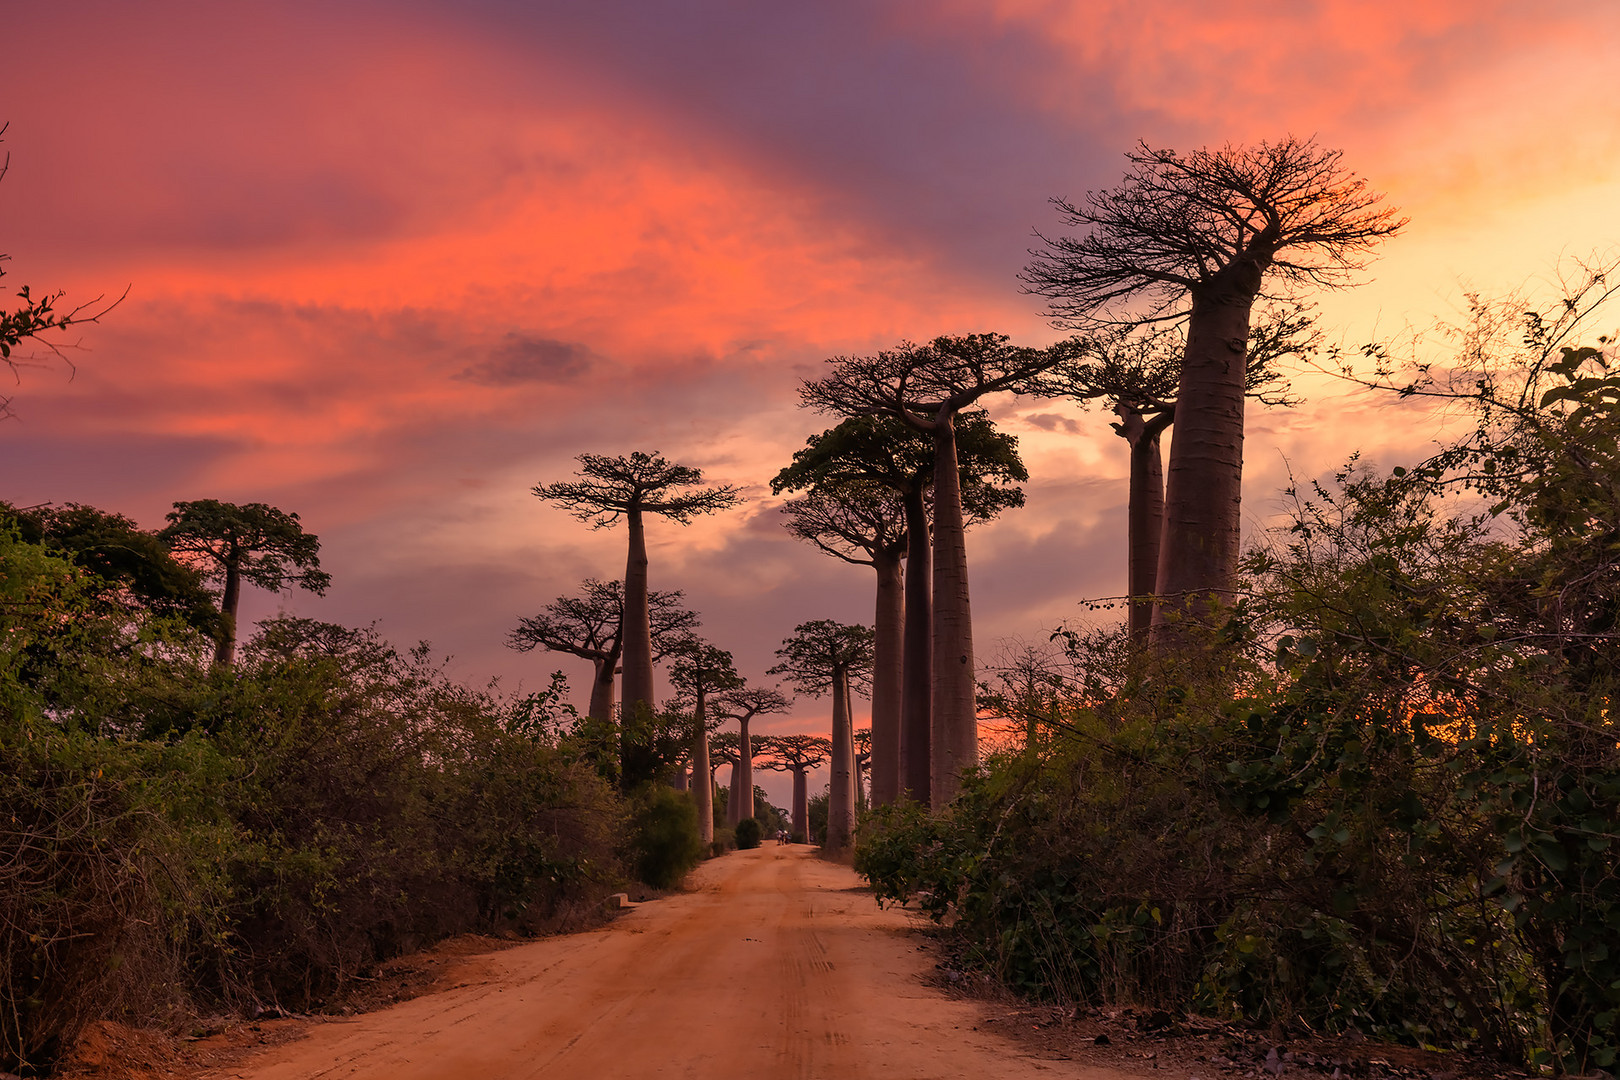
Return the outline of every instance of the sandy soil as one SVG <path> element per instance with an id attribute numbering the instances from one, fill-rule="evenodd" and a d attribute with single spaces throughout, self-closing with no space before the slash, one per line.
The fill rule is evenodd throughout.
<path id="1" fill-rule="evenodd" d="M 301 1041 L 274 1047 L 211 1077 L 248 1080 L 383 1079 L 394 1080 L 497 1080 L 501 1078 L 740 1077 L 920 1080 L 1069 1077 L 1078 1080 L 1142 1080 L 1176 1074 L 1125 1071 L 1064 1060 L 1054 1052 L 980 1029 L 981 1005 L 952 998 L 930 984 L 934 959 L 911 915 L 878 909 L 851 870 L 816 859 L 811 847 L 768 845 L 708 862 L 693 875 L 688 892 L 636 907 L 602 930 L 545 940 L 481 957 L 472 982 L 370 1014 L 313 1025 Z"/>

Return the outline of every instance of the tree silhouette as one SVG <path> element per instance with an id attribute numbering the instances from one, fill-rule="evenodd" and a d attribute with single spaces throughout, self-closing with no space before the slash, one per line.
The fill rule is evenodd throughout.
<path id="1" fill-rule="evenodd" d="M 906 544 L 902 590 L 885 589 L 884 570 L 879 566 L 873 687 L 873 725 L 877 741 L 873 769 L 874 800 L 885 804 L 903 793 L 926 806 L 930 797 L 932 726 L 932 562 L 928 505 L 934 466 L 933 439 L 892 418 L 860 415 L 814 437 L 772 481 L 773 493 L 788 490 L 826 493 L 836 500 L 878 486 L 898 493 L 904 513 Z M 983 410 L 969 410 L 956 417 L 956 436 L 962 505 L 969 524 L 989 519 L 1008 508 L 1023 505 L 1023 492 L 1015 485 L 1029 479 L 1016 450 L 1017 439 L 996 430 Z M 824 549 L 835 555 L 841 542 L 829 529 L 821 532 Z M 896 641 L 895 622 L 903 624 Z"/>
<path id="2" fill-rule="evenodd" d="M 1047 238 L 1021 276 L 1027 288 L 1049 299 L 1049 313 L 1059 324 L 1085 330 L 1103 323 L 1134 325 L 1186 318 L 1187 337 L 1177 391 L 1177 428 L 1167 472 L 1154 627 L 1164 641 L 1171 640 L 1172 611 L 1205 618 L 1230 598 L 1239 554 L 1243 419 L 1251 312 L 1269 280 L 1285 290 L 1342 284 L 1376 243 L 1405 225 L 1359 177 L 1341 167 L 1341 152 L 1289 137 L 1275 142 L 1180 154 L 1139 144 L 1121 187 L 1087 194 L 1084 205 L 1053 199 L 1064 225 L 1087 230 L 1081 237 Z"/>
<path id="3" fill-rule="evenodd" d="M 1037 393 L 1085 402 L 1101 399 L 1118 418 L 1111 426 L 1130 448 L 1128 515 L 1128 625 L 1134 638 L 1144 639 L 1152 616 L 1162 532 L 1164 489 L 1160 436 L 1173 424 L 1186 338 L 1183 325 L 1103 328 L 1054 348 L 1063 358 L 1040 378 Z M 1276 364 L 1287 356 L 1303 356 L 1316 346 L 1318 338 L 1311 315 L 1303 305 L 1268 308 L 1250 330 L 1245 394 L 1267 405 L 1294 405 L 1287 382 Z"/>
<path id="4" fill-rule="evenodd" d="M 0 524 L 11 525 L 26 542 L 44 542 L 66 553 L 74 563 L 96 575 L 85 584 L 102 599 L 126 610 L 138 610 L 180 619 L 196 629 L 217 637 L 220 616 L 214 598 L 197 569 L 182 563 L 154 533 L 142 530 L 126 516 L 75 503 L 17 509 L 0 501 Z"/>
<path id="5" fill-rule="evenodd" d="M 755 752 L 749 728 L 753 718 L 758 715 L 786 712 L 793 700 L 776 688 L 741 686 L 719 694 L 713 704 L 713 712 L 718 718 L 737 721 L 739 725 L 737 763 L 732 779 L 731 796 L 728 802 L 728 820 L 734 825 L 743 818 L 754 816 L 754 786 L 752 776 L 752 764 Z"/>
<path id="6" fill-rule="evenodd" d="M 537 647 L 571 654 L 593 662 L 594 671 L 588 716 L 610 722 L 613 718 L 615 678 L 622 653 L 623 591 L 621 583 L 586 579 L 577 597 L 561 597 L 545 607 L 539 615 L 520 619 L 518 627 L 508 635 L 507 646 L 524 653 Z M 664 658 L 666 650 L 701 625 L 698 615 L 681 607 L 682 591 L 649 591 L 648 602 L 651 647 L 654 663 Z"/>
<path id="7" fill-rule="evenodd" d="M 831 754 L 831 742 L 827 737 L 806 735 L 777 735 L 760 737 L 761 767 L 773 771 L 790 771 L 793 776 L 793 787 L 791 815 L 793 833 L 796 838 L 809 839 L 807 772 L 827 762 Z"/>
<path id="8" fill-rule="evenodd" d="M 623 665 L 622 726 L 626 731 L 637 722 L 637 710 L 652 710 L 654 703 L 652 633 L 649 606 L 647 555 L 643 515 L 655 513 L 685 526 L 696 516 L 714 513 L 734 506 L 740 499 L 731 485 L 686 491 L 704 482 L 699 469 L 668 462 L 659 454 L 636 451 L 627 456 L 611 457 L 589 454 L 579 455 L 581 481 L 537 485 L 531 490 L 538 498 L 556 503 L 597 528 L 608 527 L 621 517 L 628 523 L 628 544 L 622 637 Z"/>
<path id="9" fill-rule="evenodd" d="M 874 631 L 862 626 L 841 624 L 831 620 L 818 620 L 800 624 L 777 652 L 783 662 L 769 670 L 769 674 L 783 676 L 798 689 L 815 697 L 832 694 L 830 802 L 826 848 L 830 852 L 841 852 L 853 843 L 855 819 L 854 758 L 851 700 L 852 688 L 870 686 Z"/>
<path id="10" fill-rule="evenodd" d="M 804 384 L 800 394 L 806 405 L 847 415 L 889 416 L 933 438 L 933 474 L 932 702 L 935 738 L 931 740 L 931 805 L 939 810 L 959 791 L 961 770 L 977 764 L 977 723 L 974 707 L 974 663 L 963 506 L 956 433 L 956 415 L 990 393 L 1026 391 L 1059 357 L 1047 351 L 1013 346 L 1003 334 L 978 334 L 961 337 L 941 337 L 924 346 L 908 344 L 872 357 L 834 357 L 830 376 Z"/>
<path id="11" fill-rule="evenodd" d="M 222 582 L 220 626 L 214 659 L 215 666 L 230 667 L 234 663 L 237 639 L 237 615 L 242 582 L 275 592 L 294 585 L 322 596 L 330 583 L 330 576 L 319 568 L 319 539 L 303 530 L 298 516 L 260 502 L 239 505 L 209 499 L 174 503 L 174 509 L 165 516 L 169 524 L 157 534 L 172 551 L 190 558 L 207 580 Z"/>
<path id="12" fill-rule="evenodd" d="M 734 669 L 732 655 L 693 636 L 671 649 L 673 660 L 669 672 L 669 680 L 676 690 L 679 703 L 692 707 L 690 759 L 694 801 L 697 805 L 702 839 L 706 846 L 714 840 L 713 771 L 709 749 L 709 724 L 708 702 L 719 694 L 740 688 L 744 682 Z"/>

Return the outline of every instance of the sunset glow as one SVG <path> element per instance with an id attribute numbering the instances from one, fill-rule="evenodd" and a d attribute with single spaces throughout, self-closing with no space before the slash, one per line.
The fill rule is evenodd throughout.
<path id="1" fill-rule="evenodd" d="M 824 558 L 783 533 L 767 482 L 806 438 L 834 421 L 798 409 L 795 387 L 826 359 L 947 333 L 997 330 L 1034 345 L 1060 337 L 1015 280 L 1036 231 L 1058 228 L 1046 199 L 1114 185 L 1136 140 L 1180 149 L 1313 134 L 1412 219 L 1352 290 L 1319 298 L 1329 338 L 1360 343 L 1454 312 L 1465 288 L 1500 294 L 1549 274 L 1562 257 L 1615 253 L 1620 240 L 1620 110 L 1606 84 L 1620 66 L 1620 6 L 1583 0 L 1548 9 L 1494 2 L 1133 3 L 1029 0 L 871 5 L 376 3 L 237 6 L 163 1 L 145 5 L 63 2 L 11 13 L 8 63 L 0 237 L 11 286 L 130 296 L 67 355 L 23 370 L 3 430 L 8 502 L 88 502 L 157 527 L 175 499 L 263 500 L 297 513 L 321 541 L 330 594 L 244 597 L 250 618 L 280 609 L 379 629 L 401 645 L 430 638 L 466 680 L 534 689 L 562 667 L 583 704 L 588 668 L 567 656 L 512 653 L 502 641 L 517 619 L 593 577 L 623 574 L 623 535 L 592 530 L 529 494 L 533 484 L 568 477 L 576 454 L 658 450 L 746 493 L 743 508 L 684 528 L 651 527 L 653 587 L 683 589 L 712 640 L 756 683 L 794 624 L 812 618 L 871 620 L 871 572 Z M 1029 465 L 1028 506 L 969 534 L 979 649 L 1085 617 L 1078 600 L 1123 591 L 1126 454 L 1101 415 L 1058 402 L 1005 398 L 990 405 Z M 1416 459 L 1433 442 L 1438 422 L 1305 378 L 1302 409 L 1249 415 L 1245 520 L 1262 528 L 1287 477 L 1328 473 L 1358 446 L 1381 465 Z M 823 704 L 803 699 L 790 717 L 762 717 L 759 731 L 826 730 Z"/>

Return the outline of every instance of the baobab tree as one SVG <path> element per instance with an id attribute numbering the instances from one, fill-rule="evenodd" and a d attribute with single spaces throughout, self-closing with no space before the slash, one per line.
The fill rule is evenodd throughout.
<path id="1" fill-rule="evenodd" d="M 857 807 L 868 805 L 866 789 L 863 785 L 863 776 L 869 769 L 872 758 L 872 728 L 856 728 L 853 733 L 855 786 L 855 796 Z"/>
<path id="2" fill-rule="evenodd" d="M 691 636 L 671 653 L 674 658 L 668 674 L 682 704 L 692 706 L 690 757 L 693 794 L 698 811 L 701 837 L 706 846 L 714 840 L 714 783 L 709 748 L 710 717 L 708 711 L 708 701 L 722 693 L 739 688 L 743 681 L 734 669 L 732 654 Z"/>
<path id="3" fill-rule="evenodd" d="M 1151 324 L 1143 327 L 1104 328 L 1053 347 L 1062 359 L 1040 378 L 1035 393 L 1081 401 L 1104 400 L 1118 419 L 1110 426 L 1129 445 L 1128 522 L 1128 625 L 1134 639 L 1145 640 L 1153 612 L 1163 520 L 1164 486 L 1160 438 L 1174 422 L 1185 340 L 1184 326 Z M 1287 382 L 1276 363 L 1286 357 L 1304 355 L 1315 347 L 1319 339 L 1311 314 L 1303 305 L 1268 308 L 1251 327 L 1245 393 L 1270 406 L 1294 405 Z"/>
<path id="4" fill-rule="evenodd" d="M 842 852 L 853 843 L 855 821 L 854 754 L 851 700 L 853 688 L 870 686 L 874 631 L 864 626 L 841 624 L 831 620 L 816 620 L 800 624 L 777 652 L 783 663 L 771 668 L 769 674 L 782 676 L 797 689 L 815 697 L 832 695 L 831 750 L 827 851 Z"/>
<path id="5" fill-rule="evenodd" d="M 871 357 L 835 357 L 828 361 L 833 372 L 800 388 L 804 403 L 813 407 L 850 416 L 887 416 L 931 437 L 933 445 L 932 691 L 931 806 L 939 811 L 959 792 L 961 770 L 977 764 L 977 728 L 971 611 L 956 427 L 958 413 L 996 392 L 1025 392 L 1058 358 L 1050 351 L 1014 346 L 1004 334 L 977 334 L 960 337 L 940 337 L 926 345 L 907 344 Z"/>
<path id="6" fill-rule="evenodd" d="M 884 804 L 904 794 L 926 806 L 930 800 L 932 725 L 932 562 L 928 506 L 934 467 L 933 440 L 892 417 L 853 416 L 809 440 L 772 482 L 773 493 L 786 490 L 825 494 L 838 500 L 882 487 L 899 495 L 905 523 L 903 587 L 897 591 L 879 564 L 872 709 L 875 744 L 873 771 L 874 800 Z M 990 519 L 1004 509 L 1023 505 L 1023 491 L 1015 485 L 1029 479 L 1016 450 L 1017 439 L 996 430 L 982 409 L 960 413 L 956 423 L 959 483 L 968 524 Z M 825 529 L 815 541 L 831 554 L 845 541 L 850 555 L 869 546 Z M 903 628 L 896 639 L 896 605 Z"/>
<path id="7" fill-rule="evenodd" d="M 157 534 L 171 551 L 193 563 L 205 579 L 221 583 L 219 630 L 213 663 L 225 669 L 234 665 L 237 640 L 237 618 L 242 582 L 275 592 L 293 585 L 322 596 L 332 580 L 319 566 L 319 537 L 304 531 L 297 515 L 262 503 L 236 504 L 206 499 L 176 502 L 166 517 L 169 524 Z"/>
<path id="8" fill-rule="evenodd" d="M 507 639 L 508 646 L 523 653 L 538 648 L 567 653 L 590 661 L 594 668 L 588 715 L 599 720 L 612 721 L 616 679 L 622 652 L 623 596 L 622 583 L 587 579 L 576 597 L 560 597 L 535 616 L 522 618 Z M 648 604 L 652 658 L 655 663 L 663 659 L 668 648 L 681 641 L 701 624 L 697 614 L 681 607 L 683 592 L 650 590 Z"/>
<path id="9" fill-rule="evenodd" d="M 808 794 L 807 773 L 828 761 L 831 753 L 831 742 L 827 737 L 807 735 L 779 735 L 760 737 L 761 767 L 774 771 L 790 771 L 793 776 L 793 786 L 791 812 L 792 831 L 795 836 L 808 839 Z"/>
<path id="10" fill-rule="evenodd" d="M 654 704 L 652 632 L 649 605 L 648 564 L 644 525 L 645 514 L 659 515 L 686 526 L 694 517 L 732 508 L 740 499 L 732 485 L 704 488 L 701 470 L 669 462 L 659 454 L 636 451 L 627 456 L 579 455 L 581 481 L 537 485 L 531 490 L 538 498 L 556 503 L 595 528 L 606 528 L 622 517 L 627 522 L 628 552 L 624 582 L 623 653 L 621 741 L 630 741 L 643 712 L 651 714 Z"/>
<path id="11" fill-rule="evenodd" d="M 1048 314 L 1060 325 L 1085 330 L 1104 324 L 1131 325 L 1186 319 L 1186 343 L 1178 382 L 1176 428 L 1167 469 L 1154 624 L 1156 636 L 1169 643 L 1176 635 L 1169 629 L 1182 614 L 1206 621 L 1231 598 L 1239 551 L 1244 401 L 1252 308 L 1261 295 L 1344 283 L 1376 243 L 1395 233 L 1405 224 L 1360 177 L 1342 167 L 1341 152 L 1288 136 L 1276 142 L 1180 154 L 1139 144 L 1121 187 L 1088 194 L 1083 204 L 1052 200 L 1065 226 L 1088 230 L 1078 237 L 1049 238 L 1020 276 L 1028 289 L 1049 299 Z"/>
<path id="12" fill-rule="evenodd" d="M 755 753 L 749 728 L 754 716 L 784 712 L 792 705 L 792 699 L 774 687 L 741 687 L 721 693 L 714 702 L 713 711 L 718 718 L 737 721 L 739 725 L 737 763 L 732 776 L 731 793 L 728 803 L 728 820 L 732 826 L 744 818 L 754 816 L 754 787 L 752 775 L 752 764 Z"/>

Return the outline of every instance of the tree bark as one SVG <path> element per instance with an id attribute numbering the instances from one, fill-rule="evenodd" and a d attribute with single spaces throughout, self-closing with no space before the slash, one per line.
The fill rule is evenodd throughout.
<path id="1" fill-rule="evenodd" d="M 921 483 L 916 483 L 904 494 L 909 544 L 902 588 L 904 613 L 900 743 L 901 765 L 901 794 L 926 807 L 931 799 L 932 673 L 932 561 L 929 523 Z"/>
<path id="2" fill-rule="evenodd" d="M 882 551 L 873 555 L 877 577 L 871 731 L 871 802 L 874 807 L 894 802 L 902 788 L 900 760 L 905 599 L 900 556 Z"/>
<path id="3" fill-rule="evenodd" d="M 1118 430 L 1130 445 L 1130 467 L 1128 505 L 1128 589 L 1129 595 L 1128 626 L 1132 639 L 1144 641 L 1151 623 L 1156 586 L 1163 524 L 1164 486 L 1160 435 L 1168 425 L 1172 413 L 1147 419 L 1137 410 L 1122 404 L 1115 407 L 1122 419 Z"/>
<path id="4" fill-rule="evenodd" d="M 594 674 L 588 709 L 588 716 L 594 719 L 612 721 L 615 696 L 616 669 L 618 665 L 618 656 L 615 654 L 605 658 L 594 659 Z"/>
<path id="5" fill-rule="evenodd" d="M 714 814 L 713 803 L 715 787 L 708 746 L 705 695 L 700 685 L 696 697 L 692 746 L 692 761 L 693 795 L 699 818 L 700 837 L 706 849 L 714 841 Z"/>
<path id="6" fill-rule="evenodd" d="M 808 797 L 806 767 L 796 765 L 793 769 L 792 819 L 793 834 L 807 843 L 810 839 L 808 831 Z"/>
<path id="7" fill-rule="evenodd" d="M 850 692 L 847 668 L 840 664 L 834 666 L 832 678 L 833 712 L 832 716 L 830 777 L 828 811 L 828 829 L 825 851 L 836 854 L 847 850 L 854 840 L 854 754 L 852 726 L 850 712 Z"/>
<path id="8" fill-rule="evenodd" d="M 977 720 L 973 647 L 964 526 L 954 428 L 954 415 L 941 409 L 933 428 L 935 451 L 933 565 L 933 735 L 931 781 L 931 806 L 936 812 L 943 809 L 960 791 L 960 772 L 977 764 Z"/>
<path id="9" fill-rule="evenodd" d="M 214 666 L 228 668 L 234 665 L 237 641 L 237 621 L 240 593 L 240 571 L 236 565 L 228 563 L 225 569 L 225 579 L 221 602 L 221 626 L 213 660 Z"/>
<path id="10" fill-rule="evenodd" d="M 752 778 L 752 751 L 748 717 L 740 717 L 739 750 L 739 763 L 741 792 L 733 797 L 737 808 L 733 823 L 737 823 L 746 818 L 753 817 L 755 812 L 754 801 L 754 786 Z"/>
<path id="11" fill-rule="evenodd" d="M 674 783 L 674 789 L 678 791 L 690 791 L 690 773 L 688 768 L 682 765 L 677 772 Z"/>
<path id="12" fill-rule="evenodd" d="M 1246 360 L 1253 293 L 1227 283 L 1194 295 L 1165 487 L 1162 536 L 1155 587 L 1160 599 L 1152 618 L 1154 643 L 1168 648 L 1185 641 L 1185 623 L 1209 622 L 1216 610 L 1232 601 L 1239 552 Z"/>
<path id="13" fill-rule="evenodd" d="M 648 564 L 642 512 L 638 506 L 626 511 L 629 540 L 624 587 L 625 591 L 620 639 L 623 653 L 621 724 L 621 760 L 628 765 L 639 708 L 655 709 L 648 588 Z"/>

